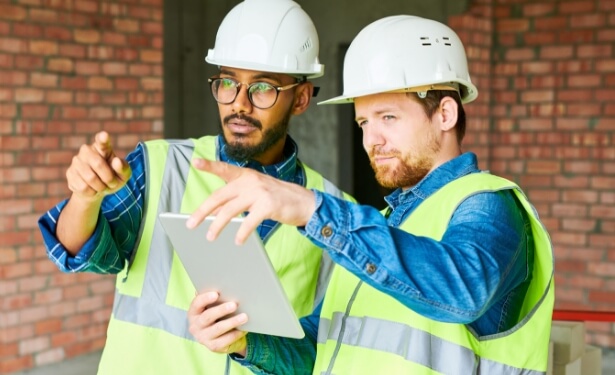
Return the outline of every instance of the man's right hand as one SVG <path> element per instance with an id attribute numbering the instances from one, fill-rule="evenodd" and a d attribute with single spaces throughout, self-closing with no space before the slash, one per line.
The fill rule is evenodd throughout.
<path id="1" fill-rule="evenodd" d="M 113 149 L 109 134 L 103 131 L 96 134 L 94 143 L 90 145 L 82 145 L 77 155 L 73 157 L 72 162 L 66 173 L 67 181 L 69 189 L 74 193 L 72 198 L 77 198 L 84 201 L 95 201 L 102 200 L 104 195 L 114 193 L 123 187 L 130 177 L 132 172 L 130 167 L 127 162 L 116 155 Z"/>
<path id="2" fill-rule="evenodd" d="M 64 246 L 70 255 L 75 256 L 84 244 L 92 235 L 96 227 L 102 201 L 105 195 L 117 192 L 126 184 L 132 173 L 131 169 L 127 162 L 116 155 L 112 147 L 109 135 L 104 131 L 96 134 L 94 143 L 90 145 L 82 145 L 77 155 L 73 157 L 72 162 L 66 173 L 68 186 L 73 194 L 59 216 L 56 231 L 57 238 Z"/>

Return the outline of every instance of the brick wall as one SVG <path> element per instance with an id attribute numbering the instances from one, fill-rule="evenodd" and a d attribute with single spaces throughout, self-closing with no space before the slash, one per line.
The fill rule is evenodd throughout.
<path id="1" fill-rule="evenodd" d="M 162 0 L 0 0 L 0 374 L 55 362 L 102 348 L 112 301 L 113 278 L 108 276 L 60 274 L 46 257 L 36 223 L 38 216 L 68 194 L 63 174 L 77 148 L 100 129 L 110 130 L 121 155 L 127 153 L 139 140 L 159 137 L 162 131 Z M 554 0 L 474 0 L 468 13 L 448 20 L 466 45 L 473 80 L 480 89 L 479 99 L 467 107 L 469 122 L 465 146 L 480 156 L 481 166 L 517 181 L 529 195 L 551 234 L 556 254 L 557 308 L 615 310 L 615 253 L 611 250 L 615 241 L 615 72 L 615 0 L 558 1 Z M 604 347 L 615 347 L 615 328 L 611 323 L 588 322 L 588 341 Z"/>
<path id="2" fill-rule="evenodd" d="M 162 136 L 162 0 L 0 0 L 0 335 L 0 373 L 7 373 L 59 361 L 102 348 L 113 298 L 114 278 L 107 276 L 61 274 L 46 257 L 37 225 L 38 216 L 68 195 L 64 174 L 79 145 L 90 141 L 94 132 L 104 129 L 110 132 L 120 155 L 125 155 L 140 140 Z"/>
<path id="3" fill-rule="evenodd" d="M 492 75 L 491 57 L 493 25 L 492 18 L 493 9 L 492 0 L 474 0 L 469 10 L 464 14 L 448 18 L 448 24 L 458 35 L 464 44 L 468 61 L 468 66 L 473 84 L 478 88 L 479 94 L 478 98 L 470 104 L 464 107 L 467 119 L 466 135 L 464 139 L 464 150 L 470 150 L 477 154 L 481 169 L 490 169 L 490 149 L 489 145 L 491 104 L 492 98 L 490 91 Z"/>
<path id="4" fill-rule="evenodd" d="M 615 0 L 552 1 L 548 0 L 494 1 L 493 16 L 494 32 L 492 58 L 490 143 L 490 167 L 493 172 L 512 178 L 522 186 L 536 207 L 551 235 L 556 257 L 556 309 L 566 309 L 615 311 L 615 153 Z M 615 348 L 615 326 L 607 322 L 591 322 L 587 324 L 589 342 L 605 347 Z"/>

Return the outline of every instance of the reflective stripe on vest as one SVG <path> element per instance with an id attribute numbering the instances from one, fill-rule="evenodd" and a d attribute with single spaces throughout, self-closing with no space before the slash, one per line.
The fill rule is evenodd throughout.
<path id="1" fill-rule="evenodd" d="M 532 282 L 528 291 L 522 312 L 524 319 L 508 331 L 495 335 L 477 338 L 463 325 L 436 322 L 419 315 L 387 295 L 360 281 L 357 277 L 340 267 L 336 267 L 322 310 L 318 336 L 318 345 L 315 374 L 335 374 L 336 365 L 341 373 L 389 373 L 430 374 L 436 373 L 453 374 L 543 374 L 546 364 L 550 322 L 553 303 L 553 259 L 550 241 L 533 208 L 516 185 L 504 179 L 484 173 L 470 175 L 450 183 L 420 205 L 399 228 L 418 235 L 440 240 L 456 207 L 468 196 L 479 192 L 512 189 L 528 213 L 535 242 L 535 260 Z M 526 346 L 530 341 L 537 346 Z"/>
<path id="2" fill-rule="evenodd" d="M 323 344 L 328 340 L 336 341 L 340 340 L 343 344 L 386 352 L 390 354 L 394 354 L 443 374 L 492 374 L 505 375 L 509 374 L 530 375 L 541 375 L 545 372 L 517 368 L 478 357 L 471 349 L 461 346 L 438 337 L 422 330 L 395 322 L 367 317 L 362 318 L 349 316 L 344 321 L 344 314 L 336 313 L 332 322 L 327 319 L 320 319 L 318 337 L 318 343 Z M 334 375 L 334 372 L 321 371 L 322 375 Z M 342 328 L 344 332 L 340 338 Z M 469 368 L 471 372 L 466 372 Z"/>
<path id="3" fill-rule="evenodd" d="M 139 241 L 135 248 L 134 260 L 118 278 L 109 333 L 101 365 L 107 373 L 122 373 L 122 369 L 129 372 L 122 362 L 123 356 L 138 357 L 128 364 L 148 366 L 161 373 L 169 370 L 155 366 L 170 366 L 180 351 L 191 363 L 177 364 L 177 370 L 201 373 L 205 367 L 208 373 L 216 373 L 209 370 L 223 368 L 226 356 L 209 352 L 205 347 L 197 343 L 188 330 L 187 305 L 194 295 L 194 289 L 189 281 L 158 220 L 158 214 L 165 211 L 180 212 L 191 212 L 212 192 L 225 183 L 211 174 L 191 172 L 191 161 L 195 156 L 215 160 L 217 154 L 215 137 L 205 137 L 197 140 L 169 141 L 150 141 L 146 143 L 146 170 L 148 174 L 145 196 L 148 201 L 143 216 Z M 306 315 L 322 300 L 332 269 L 331 260 L 292 226 L 277 225 L 266 240 L 266 248 L 276 248 L 275 253 L 270 254 L 274 267 L 288 268 L 283 272 L 291 279 L 300 277 L 304 290 L 289 298 L 299 316 Z M 307 166 L 302 165 L 307 187 L 326 191 L 334 195 L 348 198 L 334 186 Z M 126 340 L 121 330 L 131 329 L 132 348 L 121 347 Z M 297 271 L 288 270 L 301 254 L 308 254 L 310 258 L 302 258 Z M 174 350 L 166 353 L 168 342 L 175 343 Z M 241 366 L 234 364 L 234 373 L 242 371 Z M 306 286 L 323 289 L 310 292 Z M 142 346 L 150 346 L 147 354 Z M 146 356 L 152 359 L 145 364 L 144 360 Z M 322 268 L 316 270 L 319 261 Z M 296 284 L 289 281 L 281 284 Z M 179 338 L 173 340 L 169 335 Z M 289 256 L 296 253 L 295 258 Z M 187 184 L 193 188 L 187 189 Z"/>

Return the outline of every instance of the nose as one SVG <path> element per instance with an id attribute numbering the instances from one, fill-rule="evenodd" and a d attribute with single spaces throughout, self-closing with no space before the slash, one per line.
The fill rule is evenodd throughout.
<path id="1" fill-rule="evenodd" d="M 253 106 L 249 99 L 248 92 L 248 87 L 244 84 L 240 84 L 239 91 L 232 105 L 233 111 L 237 113 L 252 113 Z"/>
<path id="2" fill-rule="evenodd" d="M 363 145 L 364 149 L 368 152 L 376 146 L 382 146 L 385 144 L 385 140 L 381 131 L 380 131 L 378 126 L 374 126 L 371 124 L 361 128 L 363 133 Z"/>

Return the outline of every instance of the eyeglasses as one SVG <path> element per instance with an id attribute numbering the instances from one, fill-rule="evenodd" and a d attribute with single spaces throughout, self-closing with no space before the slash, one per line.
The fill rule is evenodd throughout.
<path id="1" fill-rule="evenodd" d="M 242 83 L 230 78 L 217 78 L 213 77 L 208 79 L 214 97 L 217 102 L 221 104 L 231 104 L 236 98 L 242 85 L 247 86 L 248 97 L 252 105 L 260 109 L 267 109 L 271 107 L 276 103 L 279 93 L 297 86 L 305 82 L 305 80 L 284 86 L 275 86 L 266 82 L 256 82 L 249 84 Z"/>

